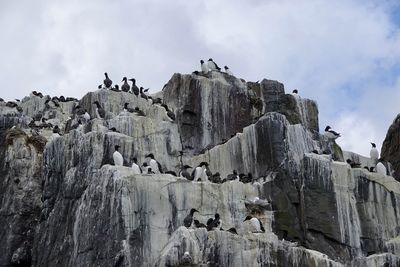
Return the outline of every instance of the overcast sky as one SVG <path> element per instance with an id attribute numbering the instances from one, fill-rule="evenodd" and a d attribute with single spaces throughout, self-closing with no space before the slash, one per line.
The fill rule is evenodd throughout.
<path id="1" fill-rule="evenodd" d="M 301 96 L 317 100 L 319 107 L 321 132 L 327 124 L 343 134 L 338 143 L 345 149 L 368 155 L 370 148 L 369 142 L 374 140 L 380 148 L 389 126 L 400 110 L 400 2 L 395 0 L 342 0 L 328 1 L 298 0 L 202 1 L 198 0 L 166 1 L 162 0 L 122 1 L 16 1 L 0 1 L 0 77 L 3 82 L 0 97 L 6 99 L 21 98 L 36 89 L 48 94 L 81 97 L 88 91 L 95 90 L 104 78 L 103 74 L 106 70 L 114 82 L 120 82 L 123 76 L 135 77 L 139 85 L 152 88 L 152 92 L 159 91 L 175 72 L 188 73 L 199 68 L 199 60 L 211 57 L 220 65 L 228 65 L 237 76 L 253 82 L 265 78 L 277 80 L 285 84 L 287 93 L 298 87 Z"/>

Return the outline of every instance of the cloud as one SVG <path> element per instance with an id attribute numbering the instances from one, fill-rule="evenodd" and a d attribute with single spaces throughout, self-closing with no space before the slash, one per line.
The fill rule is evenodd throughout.
<path id="1" fill-rule="evenodd" d="M 284 83 L 288 91 L 298 87 L 302 97 L 307 97 L 319 101 L 321 129 L 327 124 L 343 131 L 342 146 L 365 154 L 364 142 L 357 142 L 352 124 L 357 124 L 362 131 L 374 132 L 371 136 L 361 135 L 359 139 L 371 137 L 380 145 L 390 123 L 398 111 L 394 95 L 398 97 L 400 64 L 399 14 L 400 6 L 397 1 L 359 0 L 317 1 L 259 1 L 164 1 L 158 0 L 144 1 L 73 1 L 5 1 L 0 4 L 0 55 L 3 61 L 0 67 L 1 78 L 4 83 L 1 97 L 8 99 L 22 97 L 35 89 L 54 95 L 69 95 L 81 97 L 88 91 L 96 89 L 103 79 L 103 74 L 106 70 L 114 82 L 120 82 L 123 76 L 134 76 L 140 85 L 151 87 L 153 92 L 160 90 L 174 72 L 188 73 L 199 68 L 199 60 L 211 57 L 220 65 L 228 65 L 234 73 L 247 80 L 276 79 Z"/>

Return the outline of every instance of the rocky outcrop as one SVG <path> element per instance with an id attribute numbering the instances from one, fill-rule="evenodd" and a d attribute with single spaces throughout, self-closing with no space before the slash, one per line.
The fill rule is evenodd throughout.
<path id="1" fill-rule="evenodd" d="M 396 180 L 400 181 L 400 115 L 398 115 L 393 122 L 388 131 L 382 146 L 381 152 L 381 156 L 384 160 L 389 161 L 392 165 L 394 169 L 394 176 Z"/>
<path id="2" fill-rule="evenodd" d="M 396 266 L 400 265 L 399 218 L 400 184 L 389 176 L 384 176 L 359 168 L 352 168 L 342 160 L 349 158 L 369 167 L 370 160 L 350 152 L 345 152 L 318 133 L 318 110 L 315 102 L 285 93 L 283 84 L 265 79 L 259 83 L 245 82 L 223 73 L 212 72 L 204 76 L 175 74 L 161 93 L 157 94 L 175 115 L 175 121 L 168 115 L 165 107 L 129 93 L 100 90 L 86 94 L 80 101 L 61 102 L 59 106 L 45 105 L 42 98 L 31 96 L 21 100 L 22 112 L 0 105 L 1 169 L 1 225 L 12 225 L 14 231 L 2 226 L 0 233 L 4 243 L 0 247 L 0 266 L 35 266 L 361 266 Z M 220 184 L 207 181 L 190 181 L 170 174 L 134 175 L 130 167 L 135 156 L 141 164 L 149 152 L 154 154 L 164 170 L 178 172 L 183 163 L 195 166 L 203 161 L 209 162 L 209 171 L 225 178 L 234 170 L 251 178 L 247 184 L 236 180 Z M 196 208 L 195 218 L 204 223 L 217 212 L 222 220 L 221 228 L 210 231 L 201 228 L 183 227 L 183 221 L 191 208 Z M 52 135 L 51 129 L 43 129 L 39 137 L 31 133 L 27 123 L 40 114 L 66 130 L 63 136 Z M 81 127 L 72 127 L 77 120 L 72 111 L 78 104 L 89 112 L 92 119 Z M 257 217 L 264 223 L 265 233 L 253 233 L 243 219 L 250 214 Z M 123 166 L 113 166 L 112 153 L 115 145 L 119 145 L 124 159 Z M 105 119 L 97 119 L 93 101 L 99 101 L 106 112 Z M 140 108 L 146 116 L 140 116 L 123 110 L 123 103 Z M 237 230 L 237 235 L 225 230 L 233 227 Z M 264 205 L 254 204 L 257 197 Z"/>

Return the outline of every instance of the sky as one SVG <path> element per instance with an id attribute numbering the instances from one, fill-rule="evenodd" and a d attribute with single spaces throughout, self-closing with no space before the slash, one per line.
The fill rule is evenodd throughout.
<path id="1" fill-rule="evenodd" d="M 327 124 L 343 135 L 336 141 L 345 150 L 350 150 L 363 155 L 369 155 L 370 142 L 375 142 L 380 150 L 388 128 L 400 110 L 400 2 L 396 0 L 264 0 L 237 1 L 233 0 L 207 1 L 194 0 L 166 1 L 162 0 L 114 1 L 105 0 L 89 1 L 21 1 L 10 1 L 0 1 L 0 78 L 4 83 L 0 92 L 0 96 L 6 100 L 25 97 L 33 90 L 38 90 L 46 94 L 81 97 L 89 91 L 95 91 L 104 78 L 103 73 L 107 71 L 114 82 L 120 82 L 124 76 L 135 77 L 139 86 L 150 87 L 152 93 L 159 91 L 174 73 L 189 73 L 200 68 L 198 60 L 212 57 L 220 66 L 228 65 L 235 75 L 248 81 L 256 81 L 265 78 L 283 82 L 287 93 L 297 88 L 301 96 L 318 101 L 320 128 L 321 133 Z"/>

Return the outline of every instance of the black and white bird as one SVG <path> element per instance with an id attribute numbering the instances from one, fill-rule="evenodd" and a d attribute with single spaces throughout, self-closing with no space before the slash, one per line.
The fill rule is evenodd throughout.
<path id="1" fill-rule="evenodd" d="M 184 165 L 182 168 L 182 169 L 179 174 L 180 177 L 183 177 L 189 180 L 192 180 L 192 178 L 189 172 L 188 171 L 189 168 L 193 168 L 192 167 L 188 165 Z"/>
<path id="2" fill-rule="evenodd" d="M 123 166 L 123 157 L 121 153 L 119 151 L 120 146 L 119 145 L 115 145 L 115 152 L 113 154 L 114 165 L 117 166 Z"/>
<path id="3" fill-rule="evenodd" d="M 195 212 L 197 212 L 199 211 L 193 208 L 190 211 L 190 212 L 184 219 L 183 223 L 185 227 L 189 228 L 191 225 L 193 221 L 193 216 Z"/>
<path id="4" fill-rule="evenodd" d="M 109 78 L 107 73 L 104 73 L 105 77 L 105 80 L 103 82 L 106 88 L 110 88 L 112 85 L 112 80 L 110 79 Z"/>
<path id="5" fill-rule="evenodd" d="M 371 142 L 372 148 L 371 146 L 370 155 L 371 160 L 373 160 L 374 164 L 377 164 L 379 157 L 379 153 L 376 147 L 376 144 Z"/>
<path id="6" fill-rule="evenodd" d="M 244 222 L 249 221 L 252 227 L 251 232 L 256 233 L 265 232 L 265 230 L 261 221 L 257 218 L 253 217 L 249 215 L 245 218 Z"/>
<path id="7" fill-rule="evenodd" d="M 222 68 L 218 67 L 218 65 L 214 62 L 212 58 L 211 57 L 208 61 L 208 66 L 211 71 L 220 71 L 221 69 Z"/>
<path id="8" fill-rule="evenodd" d="M 383 175 L 387 175 L 387 170 L 385 166 L 382 161 L 384 160 L 380 159 L 379 160 L 379 161 L 376 166 L 376 172 Z"/>
<path id="9" fill-rule="evenodd" d="M 219 227 L 221 224 L 220 216 L 217 212 L 214 216 L 214 218 L 210 218 L 207 222 L 207 230 L 210 231 L 214 229 L 215 228 Z"/>
<path id="10" fill-rule="evenodd" d="M 239 176 L 236 170 L 233 170 L 233 173 L 228 175 L 227 178 L 227 180 L 234 180 L 239 179 Z"/>
<path id="11" fill-rule="evenodd" d="M 140 96 L 145 99 L 148 100 L 148 97 L 144 91 L 144 88 L 142 87 L 140 87 Z"/>
<path id="12" fill-rule="evenodd" d="M 105 117 L 105 110 L 103 109 L 98 101 L 94 101 L 96 102 L 92 103 L 96 105 L 96 118 L 100 119 L 104 119 Z"/>
<path id="13" fill-rule="evenodd" d="M 61 130 L 58 125 L 55 125 L 53 129 L 53 136 L 61 136 Z"/>
<path id="14" fill-rule="evenodd" d="M 149 166 L 147 162 L 145 162 L 142 164 L 142 168 L 141 169 L 143 174 L 151 174 L 152 171 L 150 166 Z"/>
<path id="15" fill-rule="evenodd" d="M 143 111 L 138 108 L 140 107 L 135 107 L 135 111 L 134 112 L 139 116 L 146 116 L 144 112 Z"/>
<path id="16" fill-rule="evenodd" d="M 206 162 L 201 162 L 192 172 L 191 177 L 192 175 L 192 180 L 196 181 L 205 179 L 205 181 L 207 176 L 206 173 L 206 169 L 208 165 L 208 163 Z"/>
<path id="17" fill-rule="evenodd" d="M 176 118 L 175 113 L 170 110 L 169 109 L 167 105 L 165 104 L 161 104 L 161 106 L 165 108 L 167 115 L 172 121 L 175 121 Z"/>
<path id="18" fill-rule="evenodd" d="M 206 63 L 202 60 L 200 60 L 201 66 L 201 70 L 203 74 L 207 74 L 209 70 L 208 64 Z"/>
<path id="19" fill-rule="evenodd" d="M 131 89 L 132 93 L 136 95 L 137 97 L 139 94 L 139 89 L 136 85 L 136 80 L 133 78 L 132 78 L 128 80 L 132 82 L 132 84 Z"/>
<path id="20" fill-rule="evenodd" d="M 85 123 L 89 122 L 91 118 L 90 115 L 86 109 L 85 108 L 85 112 L 82 116 L 83 120 L 84 118 Z"/>
<path id="21" fill-rule="evenodd" d="M 129 92 L 130 90 L 130 86 L 127 81 L 127 77 L 123 77 L 122 82 L 124 82 L 121 87 L 121 90 L 124 92 Z"/>
<path id="22" fill-rule="evenodd" d="M 336 138 L 341 137 L 340 133 L 335 132 L 330 126 L 326 126 L 324 135 L 329 139 L 332 140 L 338 139 Z"/>
<path id="23" fill-rule="evenodd" d="M 133 158 L 132 169 L 134 174 L 141 174 L 142 172 L 138 164 L 137 163 L 137 158 Z"/>
<path id="24" fill-rule="evenodd" d="M 151 153 L 149 154 L 144 157 L 149 158 L 150 158 L 149 163 L 150 168 L 156 173 L 163 173 L 162 168 L 160 163 L 156 160 L 155 159 L 154 155 Z"/>
<path id="25" fill-rule="evenodd" d="M 207 228 L 205 224 L 202 223 L 197 220 L 193 220 L 193 222 L 196 228 Z"/>
<path id="26" fill-rule="evenodd" d="M 234 76 L 234 75 L 231 71 L 228 66 L 224 66 L 225 72 L 229 75 Z"/>
<path id="27" fill-rule="evenodd" d="M 130 107 L 128 107 L 129 103 L 125 103 L 124 106 L 124 111 L 131 113 L 134 113 L 135 111 L 135 109 Z"/>

